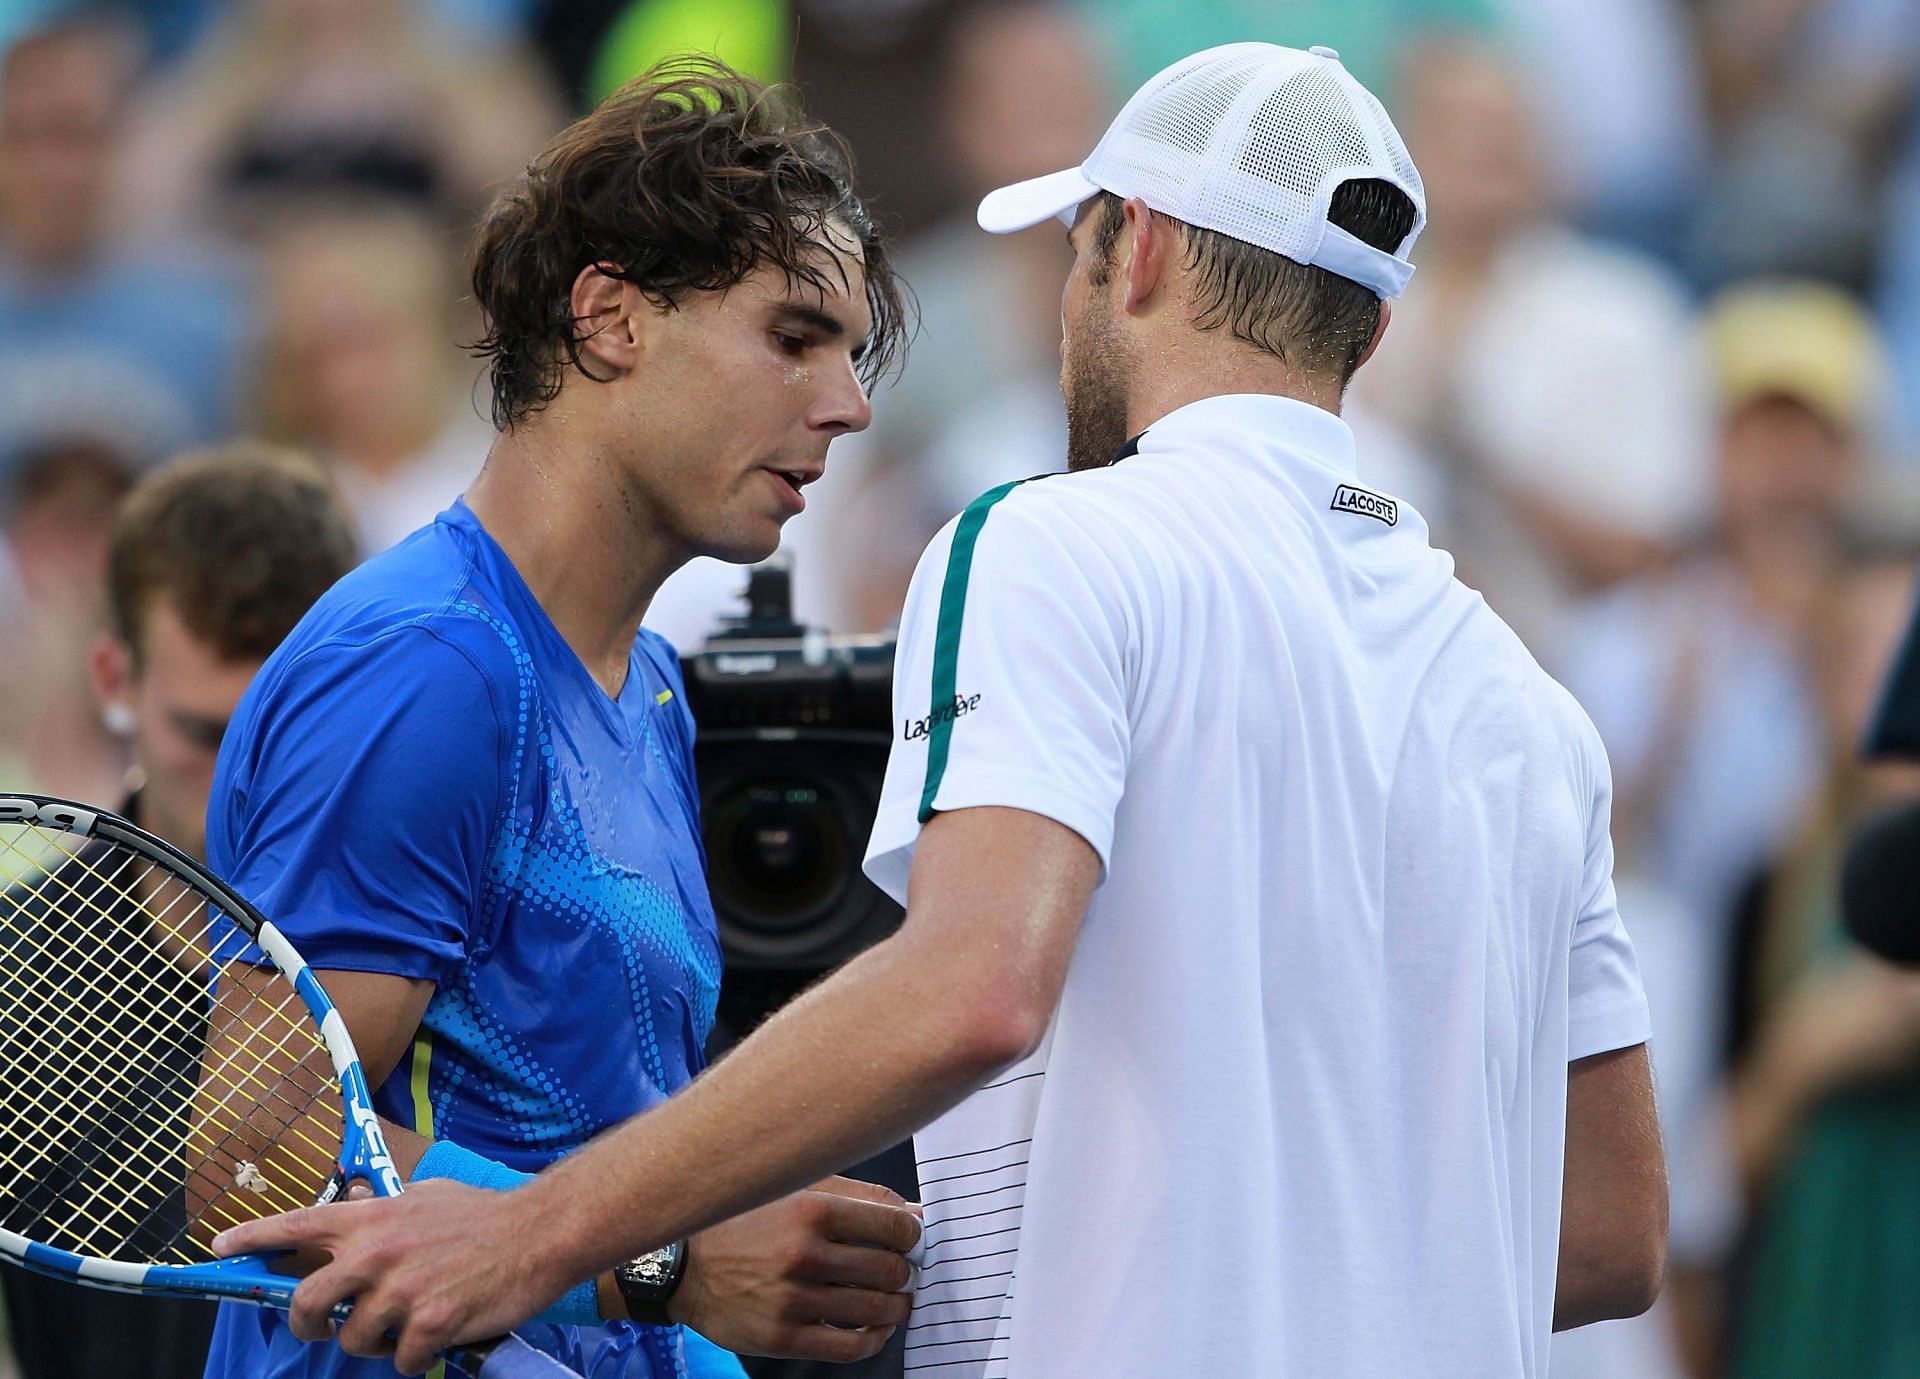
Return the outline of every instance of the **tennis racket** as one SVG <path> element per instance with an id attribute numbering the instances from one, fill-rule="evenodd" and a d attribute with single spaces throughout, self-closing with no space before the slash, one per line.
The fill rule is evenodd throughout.
<path id="1" fill-rule="evenodd" d="M 239 1222 L 331 1199 L 356 1179 L 386 1197 L 402 1187 L 378 1124 L 363 1071 L 341 1017 L 293 946 L 247 902 L 179 850 L 114 814 L 48 796 L 0 796 L 0 1254 L 43 1274 L 102 1288 L 289 1306 L 298 1279 L 259 1254 L 217 1259 L 209 1248 L 214 1234 Z M 575 1372 L 516 1338 L 506 1337 L 449 1352 L 446 1359 L 475 1379 L 551 1379 Z"/>

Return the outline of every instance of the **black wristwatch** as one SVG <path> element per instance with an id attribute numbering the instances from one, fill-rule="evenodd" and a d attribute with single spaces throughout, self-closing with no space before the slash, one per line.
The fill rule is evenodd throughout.
<path id="1" fill-rule="evenodd" d="M 617 1286 L 632 1320 L 645 1324 L 663 1326 L 673 1324 L 666 1307 L 681 1282 L 687 1263 L 687 1242 L 682 1240 L 627 1261 L 615 1268 L 614 1275 Z"/>

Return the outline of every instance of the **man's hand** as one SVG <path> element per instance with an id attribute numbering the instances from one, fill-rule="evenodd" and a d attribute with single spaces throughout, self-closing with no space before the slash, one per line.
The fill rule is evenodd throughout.
<path id="1" fill-rule="evenodd" d="M 744 1353 L 835 1362 L 849 1362 L 877 1353 L 910 1310 L 910 1295 L 903 1293 L 912 1273 L 905 1254 L 920 1238 L 920 1222 L 898 1195 L 883 1187 L 836 1177 L 692 1236 L 686 1273 L 669 1306 L 671 1315 L 721 1346 Z"/>
<path id="2" fill-rule="evenodd" d="M 505 1333 L 556 1300 L 574 1282 L 550 1264 L 539 1222 L 523 1220 L 519 1192 L 495 1193 L 434 1179 L 411 1187 L 400 1197 L 332 1203 L 249 1223 L 222 1234 L 213 1244 L 220 1255 L 302 1248 L 318 1249 L 332 1258 L 298 1285 L 289 1314 L 290 1330 L 303 1341 L 333 1338 L 349 1353 L 370 1357 L 390 1356 L 401 1373 L 420 1374 L 450 1345 Z M 351 1298 L 354 1310 L 335 1332 L 330 1318 L 333 1308 Z"/>

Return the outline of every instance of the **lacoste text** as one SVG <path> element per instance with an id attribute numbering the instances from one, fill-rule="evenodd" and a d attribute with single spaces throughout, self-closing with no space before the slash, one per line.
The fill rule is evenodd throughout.
<path id="1" fill-rule="evenodd" d="M 1398 508 L 1395 500 L 1348 485 L 1340 485 L 1337 489 L 1331 506 L 1332 510 L 1353 513 L 1373 518 L 1389 526 L 1396 525 Z"/>

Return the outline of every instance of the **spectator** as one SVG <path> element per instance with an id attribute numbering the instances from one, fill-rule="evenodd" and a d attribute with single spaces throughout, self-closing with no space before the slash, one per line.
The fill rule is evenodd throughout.
<path id="1" fill-rule="evenodd" d="M 1837 556 L 1846 506 L 1860 466 L 1861 429 L 1877 405 L 1885 372 L 1876 333 L 1861 307 L 1833 288 L 1783 283 L 1735 288 L 1712 304 L 1705 331 L 1719 386 L 1718 521 L 1696 553 L 1667 574 L 1636 581 L 1582 610 L 1567 641 L 1564 677 L 1598 725 L 1614 765 L 1619 849 L 1679 897 L 1695 921 L 1721 933 L 1737 888 L 1785 839 L 1821 772 L 1821 733 L 1811 677 L 1810 638 L 1816 601 Z"/>
<path id="2" fill-rule="evenodd" d="M 476 410 L 471 391 L 474 377 L 458 350 L 454 287 L 445 243 L 419 215 L 395 207 L 335 205 L 286 221 L 267 235 L 263 255 L 266 321 L 256 408 L 262 434 L 316 454 L 335 480 L 367 554 L 381 551 L 432 520 L 473 480 L 492 440 L 492 429 Z"/>
<path id="3" fill-rule="evenodd" d="M 97 708 L 126 740 L 139 786 L 118 810 L 197 857 L 204 850 L 205 814 L 221 732 L 260 663 L 314 599 L 353 564 L 353 550 L 345 519 L 322 475 L 309 462 L 256 445 L 241 445 L 176 462 L 152 474 L 126 499 L 111 530 L 110 628 L 100 633 L 90 661 L 94 693 L 75 696 L 90 714 Z M 86 1290 L 10 1266 L 0 1269 L 22 1379 L 197 1379 L 205 1367 L 215 1308 L 210 1303 Z M 107 564 L 106 521 L 85 528 L 93 556 Z M 90 787 L 72 792 L 84 800 L 118 799 L 122 791 Z M 77 654 L 69 663 L 83 678 L 90 660 Z M 69 454 L 59 473 L 72 472 L 77 457 Z"/>
<path id="4" fill-rule="evenodd" d="M 241 0 L 144 103 L 124 177 L 128 215 L 142 224 L 250 236 L 275 207 L 310 196 L 354 192 L 388 195 L 464 225 L 481 208 L 491 184 L 518 170 L 560 120 L 559 107 L 530 58 L 516 48 L 471 46 L 422 19 L 411 0 Z"/>
<path id="5" fill-rule="evenodd" d="M 1407 65 L 1404 124 L 1431 196 L 1432 230 L 1420 241 L 1420 290 L 1396 305 L 1393 335 L 1352 389 L 1355 398 L 1433 446 L 1447 476 L 1446 502 L 1429 519 L 1459 560 L 1463 574 L 1541 655 L 1551 658 L 1564 615 L 1574 598 L 1649 567 L 1700 519 L 1708 489 L 1705 388 L 1695 349 L 1691 309 L 1677 284 L 1652 261 L 1583 238 L 1556 221 L 1533 133 L 1538 123 L 1513 71 L 1493 50 L 1458 40 L 1428 44 Z"/>
<path id="6" fill-rule="evenodd" d="M 1707 133 L 1703 84 L 1693 43 L 1690 6 L 1680 0 L 1498 0 L 1532 82 L 1567 212 L 1585 229 L 1675 259 L 1679 252 L 1678 236 L 1707 165 Z"/>
<path id="7" fill-rule="evenodd" d="M 1796 835 L 1772 861 L 1754 898 L 1745 988 L 1753 1016 L 1751 1034 L 1731 1084 L 1739 1168 L 1755 1202 L 1751 1253 L 1736 1307 L 1731 1374 L 1737 1379 L 1797 1379 L 1810 1374 L 1887 1375 L 1911 1373 L 1920 1348 L 1911 1302 L 1920 1271 L 1911 1224 L 1920 1199 L 1912 1166 L 1920 1156 L 1920 976 L 1886 967 L 1853 947 L 1838 926 L 1839 869 L 1847 838 L 1864 814 L 1920 787 L 1911 767 L 1867 766 L 1857 760 L 1856 745 L 1908 615 L 1915 561 L 1905 552 L 1858 559 L 1831 584 L 1815 621 L 1828 768 Z"/>
<path id="8" fill-rule="evenodd" d="M 235 363 L 243 327 L 243 300 L 233 275 L 158 241 L 144 229 L 117 237 L 108 205 L 109 167 L 126 129 L 126 108 L 139 57 L 131 32 L 117 23 L 90 17 L 60 22 L 22 37 L 0 57 L 0 484 L 30 446 L 83 438 L 143 462 L 224 431 L 233 410 Z"/>
<path id="9" fill-rule="evenodd" d="M 1700 6 L 1701 51 L 1720 147 L 1703 195 L 1692 243 L 1695 272 L 1709 284 L 1762 273 L 1819 276 L 1860 288 L 1874 276 L 1873 243 L 1889 161 L 1912 136 L 1897 137 L 1911 109 L 1916 70 L 1920 68 L 1920 5 L 1911 0 L 1709 0 Z"/>
<path id="10" fill-rule="evenodd" d="M 1405 88 L 1399 84 L 1401 62 L 1410 44 L 1439 32 L 1488 37 L 1499 33 L 1501 0 L 1292 0 L 1280 6 L 1269 0 L 1191 0 L 1175 5 L 1159 0 L 1080 0 L 1079 8 L 1100 27 L 1122 84 L 1131 88 L 1180 55 L 1209 46 L 1255 38 L 1303 48 L 1321 44 L 1340 51 L 1343 64 L 1391 109 L 1402 108 Z"/>
<path id="11" fill-rule="evenodd" d="M 855 621 L 876 628 L 896 616 L 918 553 L 942 523 L 994 484 L 1060 467 L 1065 447 L 1065 416 L 1059 390 L 1059 288 L 1071 258 L 1063 227 L 1050 222 L 999 242 L 977 228 L 972 208 L 987 190 L 1078 163 L 1098 139 L 1107 102 L 1105 77 L 1084 24 L 1063 6 L 1041 0 L 1007 0 L 970 11 L 955 32 L 942 102 L 948 143 L 967 208 L 919 235 L 901 253 L 901 270 L 919 300 L 921 319 L 910 368 L 876 403 L 874 427 L 847 449 L 870 471 L 837 519 L 874 535 L 863 545 L 853 600 Z"/>
<path id="12" fill-rule="evenodd" d="M 0 527 L 0 633 L 8 652 L 0 668 L 0 757 L 6 785 L 85 799 L 111 798 L 118 795 L 127 765 L 124 749 L 99 718 L 86 682 L 87 648 L 105 624 L 105 581 L 108 540 L 113 514 L 128 486 L 130 467 L 126 457 L 90 442 L 51 443 L 28 454 L 14 472 Z"/>
<path id="13" fill-rule="evenodd" d="M 1785 846 L 1821 776 L 1826 749 L 1814 682 L 1814 635 L 1820 601 L 1838 557 L 1845 511 L 1859 471 L 1863 429 L 1878 403 L 1884 372 L 1874 328 L 1859 306 L 1834 288 L 1775 282 L 1729 290 L 1710 307 L 1704 330 L 1721 406 L 1716 526 L 1676 568 L 1634 580 L 1577 611 L 1565 642 L 1564 677 L 1598 726 L 1615 769 L 1615 836 L 1622 870 L 1641 891 L 1642 970 L 1662 1021 L 1655 1054 L 1674 1186 L 1668 1316 L 1646 1322 L 1702 1366 L 1718 1351 L 1717 1279 L 1740 1224 L 1739 1198 L 1717 1099 L 1725 1061 L 1731 914 L 1741 886 L 1766 857 Z M 1585 1335 L 1556 1346 L 1556 1366 L 1569 1372 L 1618 1373 L 1587 1352 L 1604 1342 Z"/>

